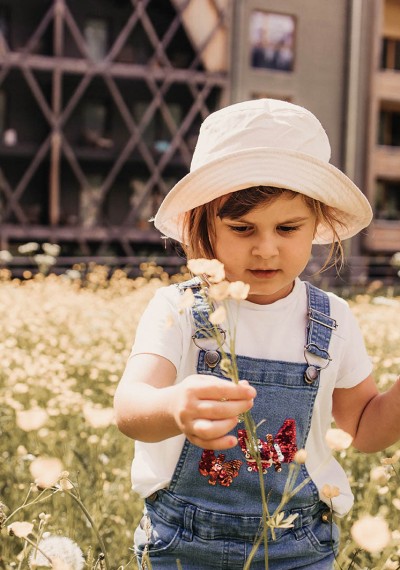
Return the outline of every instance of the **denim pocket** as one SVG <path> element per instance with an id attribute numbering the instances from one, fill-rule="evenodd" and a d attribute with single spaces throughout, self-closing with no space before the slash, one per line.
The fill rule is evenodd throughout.
<path id="1" fill-rule="evenodd" d="M 161 554 L 174 550 L 180 542 L 182 533 L 180 528 L 170 524 L 166 524 L 163 520 L 154 513 L 146 513 L 142 519 L 134 534 L 134 540 L 135 552 L 140 557 L 145 551 L 152 555 Z"/>
<path id="2" fill-rule="evenodd" d="M 325 553 L 332 552 L 337 552 L 339 544 L 339 530 L 337 526 L 334 522 L 323 522 L 318 515 L 311 523 L 312 524 L 303 527 L 304 533 L 309 542 L 317 552 Z"/>

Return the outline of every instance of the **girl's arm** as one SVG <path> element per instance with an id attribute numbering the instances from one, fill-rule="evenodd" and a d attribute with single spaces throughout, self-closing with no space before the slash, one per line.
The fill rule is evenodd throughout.
<path id="1" fill-rule="evenodd" d="M 236 425 L 239 415 L 252 407 L 256 391 L 245 380 L 237 384 L 208 375 L 192 375 L 175 385 L 176 369 L 170 361 L 160 356 L 152 354 L 139 354 L 130 358 L 115 395 L 114 404 L 118 428 L 126 435 L 134 439 L 149 442 L 157 442 L 183 433 L 194 444 L 206 449 L 227 449 L 237 444 L 236 437 L 226 434 Z"/>
<path id="2" fill-rule="evenodd" d="M 354 437 L 353 444 L 358 450 L 366 452 L 374 452 L 382 450 L 393 444 L 400 439 L 400 377 L 389 390 L 384 393 L 379 393 L 372 376 L 368 376 L 365 380 L 353 388 L 345 389 L 335 389 L 333 395 L 333 415 L 338 427 L 349 433 Z"/>

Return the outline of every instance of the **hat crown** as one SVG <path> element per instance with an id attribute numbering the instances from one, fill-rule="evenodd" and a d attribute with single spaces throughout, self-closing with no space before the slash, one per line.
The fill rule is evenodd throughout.
<path id="1" fill-rule="evenodd" d="M 318 119 L 306 109 L 288 102 L 270 99 L 259 99 L 235 104 L 217 111 L 209 115 L 202 124 L 193 157 L 190 170 L 194 171 L 212 161 L 234 153 L 258 148 L 271 148 L 299 152 L 316 158 L 324 162 L 329 162 L 331 150 L 327 135 Z"/>

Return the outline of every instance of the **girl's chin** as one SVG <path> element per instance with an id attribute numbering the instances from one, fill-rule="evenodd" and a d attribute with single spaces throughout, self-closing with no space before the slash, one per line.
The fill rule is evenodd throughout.
<path id="1" fill-rule="evenodd" d="M 262 287 L 258 286 L 251 287 L 247 300 L 254 303 L 263 304 L 269 303 L 283 298 L 289 295 L 292 291 L 294 286 L 294 282 L 280 288 L 275 287 L 271 286 L 270 287 L 266 286 Z"/>

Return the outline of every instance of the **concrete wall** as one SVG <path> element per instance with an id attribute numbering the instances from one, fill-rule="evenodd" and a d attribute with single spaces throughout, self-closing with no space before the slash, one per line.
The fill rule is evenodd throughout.
<path id="1" fill-rule="evenodd" d="M 347 36 L 349 13 L 347 0 L 309 0 L 300 2 L 291 0 L 236 0 L 235 27 L 232 37 L 233 60 L 238 62 L 233 70 L 232 87 L 232 101 L 245 100 L 261 94 L 279 98 L 284 97 L 311 110 L 320 120 L 327 131 L 332 147 L 332 162 L 340 167 L 343 163 L 343 140 L 345 112 L 347 59 Z M 295 19 L 294 58 L 294 70 L 289 72 L 254 68 L 249 65 L 250 52 L 249 31 L 251 14 L 257 10 L 292 15 Z"/>

